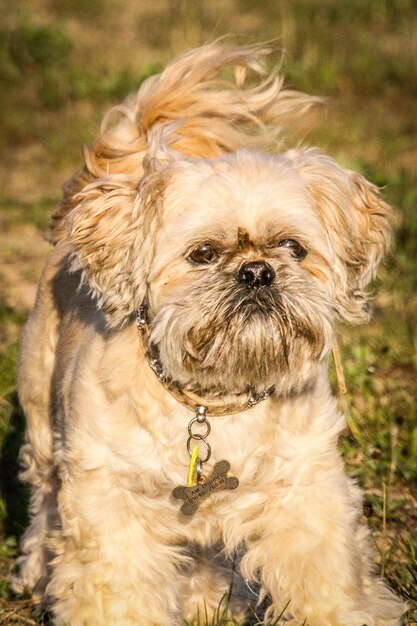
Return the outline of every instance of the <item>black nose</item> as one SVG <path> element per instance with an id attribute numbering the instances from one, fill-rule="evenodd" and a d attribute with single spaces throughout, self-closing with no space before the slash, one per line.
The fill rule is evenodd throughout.
<path id="1" fill-rule="evenodd" d="M 251 262 L 246 262 L 242 264 L 239 270 L 237 278 L 238 282 L 246 284 L 249 288 L 254 289 L 271 285 L 276 275 L 274 269 L 269 264 L 264 261 L 255 261 Z"/>

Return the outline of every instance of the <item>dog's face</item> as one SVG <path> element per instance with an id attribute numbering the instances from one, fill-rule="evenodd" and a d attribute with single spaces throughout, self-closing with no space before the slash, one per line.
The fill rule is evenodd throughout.
<path id="1" fill-rule="evenodd" d="M 168 376 L 204 393 L 244 391 L 249 385 L 258 389 L 274 384 L 289 393 L 308 384 L 313 364 L 323 358 L 331 346 L 333 310 L 326 287 L 332 255 L 307 187 L 287 159 L 263 157 L 249 153 L 239 153 L 211 162 L 178 163 L 173 165 L 164 196 L 162 226 L 157 235 L 155 253 L 150 264 L 148 297 L 152 324 L 151 341 L 158 347 L 161 360 Z"/>
<path id="2" fill-rule="evenodd" d="M 388 241 L 387 207 L 379 198 L 376 189 L 359 176 L 343 169 L 316 151 L 300 150 L 273 157 L 244 151 L 213 160 L 170 158 L 158 171 L 147 174 L 152 183 L 143 191 L 127 180 L 122 198 L 113 187 L 104 191 L 106 198 L 94 195 L 94 202 L 82 202 L 72 216 L 71 239 L 75 249 L 75 266 L 82 267 L 111 323 L 119 323 L 135 312 L 144 300 L 148 302 L 152 343 L 157 349 L 166 374 L 189 389 L 203 393 L 233 393 L 275 385 L 279 393 L 286 395 L 303 390 L 315 376 L 317 366 L 332 348 L 332 322 L 335 316 L 352 322 L 364 319 L 366 302 L 362 289 L 369 281 Z"/>

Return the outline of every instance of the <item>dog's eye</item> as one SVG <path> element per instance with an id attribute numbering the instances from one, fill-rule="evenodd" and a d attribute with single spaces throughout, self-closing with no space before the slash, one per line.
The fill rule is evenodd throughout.
<path id="1" fill-rule="evenodd" d="M 218 250 L 214 246 L 211 242 L 205 242 L 197 247 L 191 251 L 187 257 L 188 261 L 195 264 L 210 264 L 216 261 L 220 255 Z"/>
<path id="2" fill-rule="evenodd" d="M 285 239 L 278 242 L 278 247 L 283 247 L 289 249 L 294 257 L 298 260 L 301 260 L 305 258 L 308 252 L 298 241 L 291 239 Z"/>

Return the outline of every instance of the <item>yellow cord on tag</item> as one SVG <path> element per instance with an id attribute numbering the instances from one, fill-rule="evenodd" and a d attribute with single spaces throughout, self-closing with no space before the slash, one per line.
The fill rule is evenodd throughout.
<path id="1" fill-rule="evenodd" d="M 197 462 L 199 458 L 199 447 L 197 444 L 193 449 L 191 457 L 188 474 L 187 486 L 191 487 L 197 484 Z"/>

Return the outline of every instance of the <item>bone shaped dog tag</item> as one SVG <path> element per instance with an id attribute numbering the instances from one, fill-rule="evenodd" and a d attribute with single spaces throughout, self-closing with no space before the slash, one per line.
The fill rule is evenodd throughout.
<path id="1" fill-rule="evenodd" d="M 171 495 L 176 499 L 182 499 L 183 503 L 180 510 L 183 515 L 190 516 L 194 514 L 202 500 L 206 498 L 216 491 L 225 490 L 232 490 L 238 488 L 239 482 L 237 477 L 228 477 L 227 473 L 230 469 L 230 463 L 226 460 L 221 460 L 216 463 L 208 476 L 202 481 L 193 486 L 179 486 L 174 488 Z"/>

